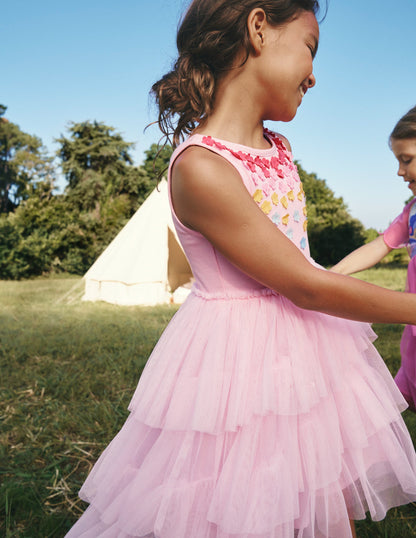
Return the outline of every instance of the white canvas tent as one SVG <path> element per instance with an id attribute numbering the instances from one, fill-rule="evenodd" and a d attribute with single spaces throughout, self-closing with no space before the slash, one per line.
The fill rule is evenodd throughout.
<path id="1" fill-rule="evenodd" d="M 85 275 L 85 293 L 82 300 L 95 301 L 99 300 L 122 305 L 153 305 L 172 302 L 177 303 L 183 302 L 189 291 L 192 275 L 191 269 L 180 244 L 173 223 L 168 198 L 167 182 L 163 178 L 158 187 L 148 197 L 131 219 L 94 263 Z"/>

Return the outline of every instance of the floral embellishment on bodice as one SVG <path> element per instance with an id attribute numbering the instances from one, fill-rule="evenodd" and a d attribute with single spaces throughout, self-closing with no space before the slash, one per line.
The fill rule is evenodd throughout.
<path id="1" fill-rule="evenodd" d="M 263 212 L 267 215 L 278 228 L 302 250 L 308 252 L 307 229 L 307 216 L 304 190 L 298 174 L 297 168 L 293 161 L 290 153 L 280 138 L 274 133 L 265 128 L 265 137 L 271 141 L 275 149 L 270 157 L 270 152 L 266 152 L 267 156 L 254 155 L 249 152 L 249 148 L 245 151 L 238 149 L 233 149 L 233 144 L 228 145 L 209 136 L 202 136 L 202 143 L 221 152 L 225 151 L 241 162 L 248 172 L 250 179 L 250 184 L 246 185 L 255 201 Z"/>

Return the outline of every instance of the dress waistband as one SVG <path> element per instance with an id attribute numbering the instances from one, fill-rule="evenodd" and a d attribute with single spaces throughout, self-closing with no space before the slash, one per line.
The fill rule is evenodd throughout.
<path id="1" fill-rule="evenodd" d="M 267 296 L 271 296 L 273 295 L 278 296 L 279 294 L 273 290 L 268 288 L 254 289 L 243 289 L 239 290 L 233 289 L 225 291 L 218 291 L 208 292 L 200 290 L 199 288 L 193 287 L 191 290 L 191 294 L 193 294 L 204 299 L 209 300 L 243 300 L 258 297 Z"/>

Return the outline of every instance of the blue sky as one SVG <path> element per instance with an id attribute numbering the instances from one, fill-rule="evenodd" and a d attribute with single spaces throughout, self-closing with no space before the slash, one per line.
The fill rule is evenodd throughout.
<path id="1" fill-rule="evenodd" d="M 38 135 L 51 153 L 58 149 L 54 139 L 65 133 L 69 121 L 98 120 L 115 127 L 128 141 L 137 143 L 132 155 L 138 165 L 142 163 L 145 149 L 160 138 L 156 126 L 142 132 L 145 126 L 156 118 L 156 111 L 148 97 L 151 84 L 169 70 L 176 55 L 175 39 L 177 23 L 188 0 L 99 0 L 73 0 L 66 2 L 47 0 L 0 0 L 0 102 L 8 107 L 6 116 L 27 132 Z M 397 120 L 416 103 L 416 59 L 414 39 L 416 28 L 416 0 L 399 0 L 395 3 L 378 0 L 329 0 L 329 12 L 321 26 L 321 40 L 315 64 L 316 87 L 308 93 L 294 121 L 289 124 L 275 123 L 266 125 L 288 137 L 295 156 L 306 170 L 325 180 L 336 194 L 343 197 L 353 215 L 367 225 L 382 230 L 399 213 L 410 192 L 396 173 L 395 160 L 387 145 L 388 136 Z"/>

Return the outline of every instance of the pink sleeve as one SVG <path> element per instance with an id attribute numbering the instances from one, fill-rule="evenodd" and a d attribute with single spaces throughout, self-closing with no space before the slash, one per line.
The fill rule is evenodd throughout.
<path id="1" fill-rule="evenodd" d="M 408 244 L 409 240 L 409 226 L 408 222 L 410 207 L 416 201 L 413 198 L 405 207 L 403 211 L 400 215 L 396 217 L 390 225 L 383 233 L 385 243 L 391 248 L 400 248 Z"/>

